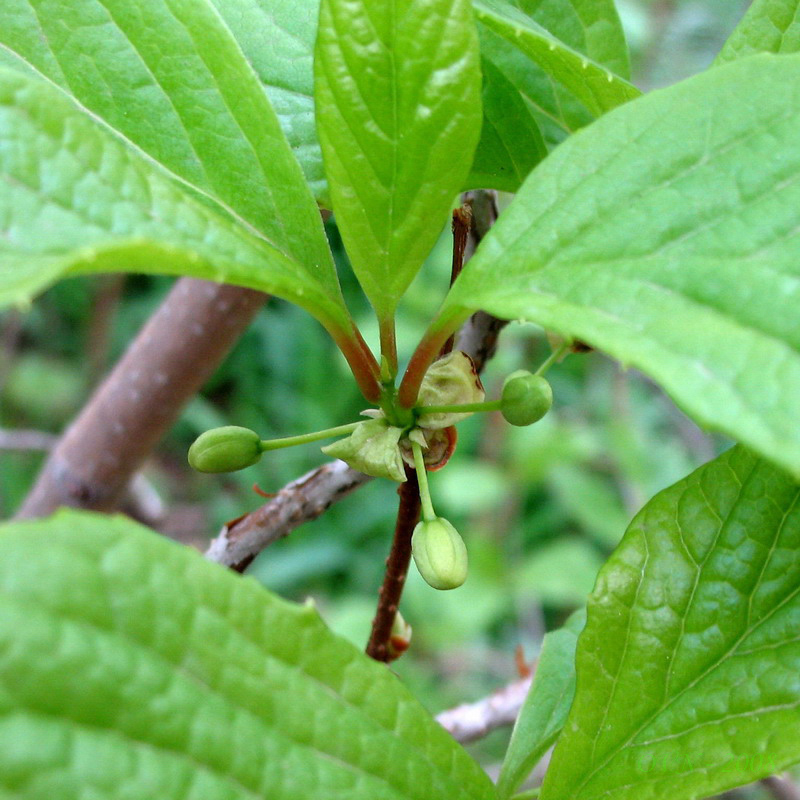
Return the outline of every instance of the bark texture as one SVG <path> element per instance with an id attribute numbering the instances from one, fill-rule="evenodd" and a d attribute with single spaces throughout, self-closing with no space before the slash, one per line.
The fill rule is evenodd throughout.
<path id="1" fill-rule="evenodd" d="M 18 514 L 20 518 L 42 517 L 63 506 L 110 512 L 118 505 L 130 481 L 156 443 L 176 419 L 182 407 L 209 377 L 247 326 L 267 296 L 256 291 L 187 278 L 179 279 L 167 297 L 130 346 L 126 353 L 103 382 L 53 450 Z"/>

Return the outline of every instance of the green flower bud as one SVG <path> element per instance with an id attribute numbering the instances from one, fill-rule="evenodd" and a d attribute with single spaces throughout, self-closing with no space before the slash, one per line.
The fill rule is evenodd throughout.
<path id="1" fill-rule="evenodd" d="M 518 370 L 509 375 L 505 380 L 501 397 L 501 412 L 506 421 L 515 426 L 527 426 L 540 420 L 551 408 L 553 400 L 552 390 L 549 383 L 542 377 L 523 370 Z"/>
<path id="2" fill-rule="evenodd" d="M 188 453 L 189 464 L 197 471 L 207 473 L 221 473 L 241 470 L 258 462 L 262 454 L 259 436 L 253 431 L 239 426 L 226 426 L 206 431 L 191 446 Z"/>
<path id="3" fill-rule="evenodd" d="M 466 548 L 460 535 L 450 522 L 443 518 L 437 516 L 434 520 L 419 522 L 414 530 L 412 538 L 412 554 L 418 570 L 426 582 L 434 588 L 442 590 L 454 589 L 462 585 L 467 577 L 468 560 Z"/>

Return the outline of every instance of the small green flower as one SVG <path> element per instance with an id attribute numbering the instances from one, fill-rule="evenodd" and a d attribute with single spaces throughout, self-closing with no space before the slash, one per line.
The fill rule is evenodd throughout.
<path id="1" fill-rule="evenodd" d="M 401 428 L 391 426 L 385 418 L 380 417 L 359 423 L 349 436 L 322 448 L 322 452 L 332 457 L 341 459 L 354 469 L 375 477 L 385 477 L 402 483 L 406 480 L 405 471 L 398 443 L 403 432 Z"/>
<path id="2" fill-rule="evenodd" d="M 415 528 L 412 537 L 412 554 L 416 565 L 424 580 L 435 589 L 444 590 L 454 589 L 462 585 L 466 579 L 468 568 L 468 559 L 466 547 L 460 535 L 449 521 L 440 516 L 429 520 L 419 522 Z"/>
<path id="3" fill-rule="evenodd" d="M 431 364 L 421 384 L 417 400 L 418 409 L 427 406 L 446 406 L 478 403 L 484 400 L 485 392 L 472 360 L 467 354 L 460 351 L 454 351 Z M 435 412 L 419 414 L 418 426 L 428 429 L 439 429 L 448 427 L 468 417 L 470 413 Z"/>
<path id="4" fill-rule="evenodd" d="M 253 431 L 239 426 L 225 426 L 204 432 L 191 446 L 188 453 L 189 464 L 197 471 L 207 473 L 222 473 L 240 470 L 259 462 L 262 452 L 260 436 Z"/>
<path id="5" fill-rule="evenodd" d="M 542 377 L 523 370 L 519 370 L 510 374 L 505 380 L 501 397 L 501 412 L 506 421 L 515 426 L 526 426 L 538 421 L 548 412 L 552 405 L 553 399 L 552 390 L 549 383 Z"/>

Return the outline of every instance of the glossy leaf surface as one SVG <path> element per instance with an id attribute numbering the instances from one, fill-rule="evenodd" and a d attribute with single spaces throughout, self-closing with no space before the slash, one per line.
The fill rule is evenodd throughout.
<path id="1" fill-rule="evenodd" d="M 532 18 L 513 5 L 502 0 L 475 0 L 476 18 L 488 29 L 512 44 L 540 67 L 548 76 L 564 86 L 576 98 L 583 103 L 593 116 L 597 116 L 639 95 L 640 91 L 627 81 L 604 66 L 569 46 Z"/>
<path id="2" fill-rule="evenodd" d="M 323 797 L 392 800 L 480 800 L 494 797 L 494 788 L 482 771 L 386 669 L 328 631 L 314 609 L 280 601 L 253 581 L 215 566 L 196 554 L 126 520 L 71 512 L 43 521 L 9 524 L 0 531 L 0 789 L 18 798 L 132 798 L 250 800 L 298 800 Z"/>
<path id="3" fill-rule="evenodd" d="M 468 0 L 378 0 L 366 4 L 352 0 L 322 0 L 315 59 L 315 89 L 317 124 L 335 213 L 354 271 L 381 320 L 388 318 L 437 239 L 447 219 L 455 194 L 462 188 L 470 168 L 481 125 L 478 41 Z"/>
<path id="4" fill-rule="evenodd" d="M 92 115 L 102 120 L 134 149 L 140 149 L 180 181 L 243 224 L 255 230 L 291 258 L 334 298 L 339 296 L 338 282 L 317 207 L 262 87 L 229 29 L 208 0 L 143 0 L 134 4 L 119 0 L 10 0 L 0 5 L 0 40 L 6 65 L 13 62 L 61 87 Z"/>
<path id="5" fill-rule="evenodd" d="M 263 85 L 289 143 L 316 198 L 324 204 L 329 200 L 314 119 L 313 80 L 313 53 L 319 13 L 319 0 L 212 0 Z"/>
<path id="6" fill-rule="evenodd" d="M 700 423 L 726 432 L 800 475 L 800 439 L 796 399 L 800 392 L 800 196 L 800 57 L 761 55 L 716 68 L 673 87 L 653 93 L 610 113 L 560 146 L 533 173 L 465 269 L 446 302 L 443 319 L 453 323 L 478 307 L 507 318 L 523 318 L 589 343 L 652 376 Z"/>
<path id="7" fill-rule="evenodd" d="M 190 275 L 270 291 L 303 306 L 323 320 L 346 326 L 346 318 L 336 295 L 332 295 L 294 261 L 234 219 L 185 190 L 148 159 L 126 145 L 72 103 L 56 87 L 13 71 L 0 71 L 0 232 L 0 303 L 23 302 L 61 276 L 82 272 L 133 271 Z"/>
<path id="8" fill-rule="evenodd" d="M 800 486 L 784 472 L 738 446 L 655 497 L 633 521 L 616 551 L 602 570 L 588 604 L 588 620 L 577 648 L 577 688 L 571 712 L 555 750 L 542 792 L 543 800 L 703 798 L 779 771 L 800 759 L 800 745 L 796 733 L 800 718 L 800 645 L 796 634 L 800 623 Z"/>
<path id="9" fill-rule="evenodd" d="M 629 62 L 626 42 L 613 0 L 516 0 L 514 14 L 524 13 L 536 26 L 544 29 L 567 47 L 625 79 L 629 79 Z M 525 54 L 515 41 L 504 38 L 483 25 L 479 25 L 482 56 L 493 63 L 516 88 L 537 116 L 549 142 L 562 141 L 565 133 L 574 131 L 592 121 L 596 117 L 566 87 Z"/>

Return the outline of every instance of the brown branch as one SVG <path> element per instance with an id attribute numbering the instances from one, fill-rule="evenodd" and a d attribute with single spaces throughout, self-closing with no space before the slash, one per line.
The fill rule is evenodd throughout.
<path id="1" fill-rule="evenodd" d="M 780 776 L 772 776 L 761 780 L 760 783 L 775 800 L 800 800 L 800 787 L 790 778 L 785 774 Z"/>
<path id="2" fill-rule="evenodd" d="M 261 292 L 186 278 L 177 281 L 169 295 L 130 346 L 128 350 L 54 448 L 18 515 L 23 518 L 45 516 L 60 506 L 109 511 L 117 506 L 131 479 L 162 435 L 174 422 L 184 404 L 205 382 L 249 323 L 266 298 Z"/>
<path id="3" fill-rule="evenodd" d="M 466 253 L 469 242 L 469 237 L 472 226 L 472 215 L 471 204 L 465 200 L 461 207 L 453 211 L 452 218 L 453 248 L 451 268 L 450 288 L 455 282 L 463 268 Z M 455 340 L 455 333 L 446 340 L 439 353 L 439 358 L 453 351 Z"/>
<path id="4" fill-rule="evenodd" d="M 332 505 L 369 481 L 370 477 L 352 469 L 343 462 L 338 460 L 324 464 L 283 487 L 272 500 L 258 509 L 227 524 L 206 550 L 206 558 L 241 572 L 251 563 L 255 556 L 272 543 L 287 535 L 299 525 L 317 518 Z"/>
<path id="5" fill-rule="evenodd" d="M 366 648 L 366 654 L 376 660 L 384 662 L 391 660 L 388 645 L 393 625 L 404 586 L 411 558 L 411 542 L 413 531 L 420 518 L 420 504 L 419 487 L 415 470 L 406 466 L 405 470 L 407 481 L 398 487 L 399 504 L 393 541 L 387 561 L 384 579 L 379 592 L 378 606 L 373 620 L 370 638 Z"/>
<path id="6" fill-rule="evenodd" d="M 484 737 L 497 728 L 513 725 L 521 709 L 532 682 L 532 676 L 514 682 L 496 691 L 487 697 L 476 702 L 463 704 L 437 715 L 436 719 L 459 743 L 468 743 Z"/>

